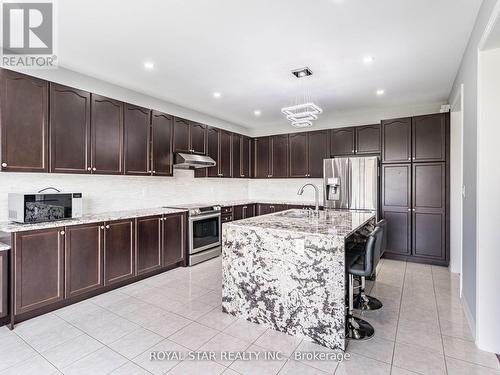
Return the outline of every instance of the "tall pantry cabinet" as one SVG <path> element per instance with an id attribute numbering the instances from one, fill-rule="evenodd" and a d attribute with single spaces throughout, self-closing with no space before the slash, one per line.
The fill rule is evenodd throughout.
<path id="1" fill-rule="evenodd" d="M 449 259 L 449 113 L 436 114 L 382 121 L 382 176 L 381 209 L 382 217 L 387 220 L 388 231 L 386 256 L 391 258 L 422 262 L 440 265 L 448 265 Z"/>

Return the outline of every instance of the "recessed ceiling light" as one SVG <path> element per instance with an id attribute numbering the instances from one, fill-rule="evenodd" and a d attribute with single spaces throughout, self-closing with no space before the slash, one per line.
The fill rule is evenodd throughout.
<path id="1" fill-rule="evenodd" d="M 154 69 L 154 63 L 152 62 L 144 62 L 144 67 L 145 69 L 150 70 Z"/>
<path id="2" fill-rule="evenodd" d="M 373 62 L 374 60 L 375 59 L 371 56 L 366 56 L 363 58 L 363 62 L 366 64 L 369 64 Z"/>
<path id="3" fill-rule="evenodd" d="M 256 116 L 260 116 L 261 114 L 261 110 L 254 110 L 254 115 Z"/>
<path id="4" fill-rule="evenodd" d="M 382 89 L 378 89 L 376 92 L 377 95 L 380 96 L 384 95 L 385 94 L 385 90 Z"/>
<path id="5" fill-rule="evenodd" d="M 292 73 L 295 77 L 300 78 L 301 78 L 312 75 L 312 71 L 307 67 L 299 69 L 297 69 L 292 71 Z"/>
<path id="6" fill-rule="evenodd" d="M 221 98 L 221 96 L 222 96 L 220 92 L 214 92 L 213 95 L 214 98 Z"/>

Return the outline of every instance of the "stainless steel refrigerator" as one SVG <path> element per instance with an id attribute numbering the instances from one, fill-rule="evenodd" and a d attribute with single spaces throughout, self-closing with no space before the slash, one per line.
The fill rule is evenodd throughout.
<path id="1" fill-rule="evenodd" d="M 324 160 L 324 206 L 328 209 L 339 209 L 368 210 L 375 211 L 378 217 L 379 162 L 378 157 L 373 157 L 342 157 Z"/>

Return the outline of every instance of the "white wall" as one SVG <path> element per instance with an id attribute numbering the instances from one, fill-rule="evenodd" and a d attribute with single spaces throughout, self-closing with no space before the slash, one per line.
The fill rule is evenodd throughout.
<path id="1" fill-rule="evenodd" d="M 500 247 L 498 239 L 498 230 L 500 202 L 499 188 L 500 184 L 500 173 L 498 169 L 500 162 L 500 155 L 498 151 L 498 141 L 500 137 L 500 48 L 479 53 L 479 108 L 477 148 L 478 152 L 477 201 L 477 244 L 478 248 L 477 263 L 477 343 L 480 348 L 491 352 L 500 353 L 500 319 L 500 300 L 497 295 L 500 284 Z"/>
<path id="2" fill-rule="evenodd" d="M 211 116 L 168 102 L 107 82 L 82 74 L 61 67 L 56 69 L 38 70 L 18 70 L 19 72 L 64 85 L 80 89 L 136 105 L 158 110 L 173 115 L 186 118 L 190 120 L 201 122 L 205 124 L 247 135 L 249 131 L 245 128 Z"/>
<path id="3" fill-rule="evenodd" d="M 7 221 L 7 193 L 12 192 L 35 192 L 49 186 L 55 187 L 63 191 L 82 192 L 84 196 L 84 213 L 98 213 L 110 211 L 143 208 L 148 208 L 186 203 L 206 203 L 224 200 L 239 200 L 248 198 L 248 180 L 240 179 L 194 178 L 193 170 L 174 170 L 174 177 L 114 176 L 90 175 L 51 174 L 29 173 L 0 173 L 0 221 Z"/>
<path id="4" fill-rule="evenodd" d="M 259 201 L 274 200 L 288 202 L 297 202 L 304 203 L 309 202 L 314 205 L 314 189 L 310 187 L 305 189 L 302 196 L 298 196 L 297 192 L 302 185 L 306 183 L 312 183 L 318 186 L 320 190 L 320 205 L 323 201 L 323 180 L 317 178 L 303 179 L 286 178 L 288 179 L 257 179 L 249 180 L 248 191 L 250 200 Z"/>
<path id="5" fill-rule="evenodd" d="M 497 1 L 498 0 L 484 0 L 482 4 L 472 33 L 449 97 L 451 102 L 464 83 L 464 100 L 464 156 L 463 176 L 465 188 L 465 196 L 463 202 L 463 216 L 464 220 L 463 233 L 463 300 L 470 325 L 474 335 L 476 328 L 476 215 L 477 147 L 477 90 L 478 50 L 479 44 Z"/>

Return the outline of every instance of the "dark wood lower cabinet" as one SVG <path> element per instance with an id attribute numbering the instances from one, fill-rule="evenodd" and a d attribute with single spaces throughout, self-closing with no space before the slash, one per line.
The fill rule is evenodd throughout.
<path id="1" fill-rule="evenodd" d="M 104 240 L 104 266 L 105 285 L 109 285 L 115 283 L 120 282 L 133 277 L 135 273 L 135 220 L 120 220 L 106 223 L 104 231 L 105 235 Z"/>
<path id="2" fill-rule="evenodd" d="M 154 217 L 137 218 L 136 235 L 136 240 L 137 258 L 136 256 L 137 274 L 139 275 L 153 271 L 162 268 L 162 216 L 152 216 Z"/>
<path id="3" fill-rule="evenodd" d="M 185 226 L 186 218 L 185 214 L 173 214 L 164 216 L 163 221 L 163 233 L 162 237 L 163 241 L 162 248 L 163 246 L 163 266 L 167 267 L 173 264 L 184 261 L 185 254 L 186 232 Z"/>
<path id="4" fill-rule="evenodd" d="M 386 256 L 398 259 L 444 265 L 448 265 L 449 259 L 446 240 L 447 236 L 446 220 L 447 210 L 446 163 L 442 162 L 435 163 L 420 163 L 388 164 L 382 165 L 382 192 L 381 197 L 382 217 L 387 220 L 387 241 Z"/>
<path id="5" fill-rule="evenodd" d="M 411 174 L 412 172 L 410 164 L 395 164 L 393 165 L 382 165 L 382 194 L 381 198 L 382 216 L 387 222 L 387 242 L 386 253 L 398 255 L 411 255 Z"/>
<path id="6" fill-rule="evenodd" d="M 8 314 L 8 269 L 9 251 L 0 251 L 0 318 L 5 318 Z"/>
<path id="7" fill-rule="evenodd" d="M 447 260 L 446 248 L 445 244 L 446 234 L 445 218 L 446 216 L 446 167 L 445 163 L 419 163 L 413 165 L 413 202 L 412 241 L 413 256 L 439 260 Z"/>
<path id="8" fill-rule="evenodd" d="M 238 205 L 233 207 L 233 220 L 239 220 L 254 217 L 255 215 L 255 211 L 256 205 L 254 204 L 249 204 L 245 205 Z"/>
<path id="9" fill-rule="evenodd" d="M 186 224 L 186 213 L 167 214 L 106 222 L 102 222 L 14 233 L 8 236 L 13 250 L 0 252 L 0 325 L 6 322 L 6 316 L 10 315 L 11 327 L 16 323 L 116 288 L 138 280 L 185 264 Z M 10 279 L 14 283 L 10 288 Z M 8 274 L 12 271 L 12 279 Z M 13 291 L 11 296 L 9 290 Z"/>
<path id="10" fill-rule="evenodd" d="M 47 306 L 64 300 L 64 227 L 51 229 L 15 233 L 15 244 L 13 252 L 13 260 L 15 264 L 15 283 L 14 294 L 15 314 L 21 314 Z"/>
<path id="11" fill-rule="evenodd" d="M 65 234 L 65 280 L 66 298 L 68 298 L 99 289 L 104 286 L 103 275 L 103 247 L 104 223 L 95 223 L 91 224 L 66 227 Z"/>
<path id="12" fill-rule="evenodd" d="M 276 212 L 283 211 L 288 209 L 288 206 L 284 204 L 257 204 L 257 215 L 262 215 Z"/>

